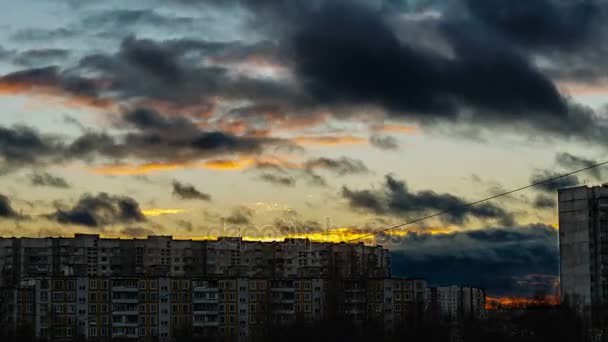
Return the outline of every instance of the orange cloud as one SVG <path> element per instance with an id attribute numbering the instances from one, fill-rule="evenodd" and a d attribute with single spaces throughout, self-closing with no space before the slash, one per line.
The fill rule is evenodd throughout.
<path id="1" fill-rule="evenodd" d="M 139 175 L 157 172 L 164 172 L 182 169 L 190 169 L 195 168 L 219 171 L 234 171 L 247 169 L 259 165 L 271 165 L 288 168 L 297 168 L 302 166 L 299 164 L 290 162 L 287 160 L 291 156 L 287 156 L 277 157 L 279 156 L 265 157 L 261 156 L 256 158 L 246 157 L 239 157 L 231 159 L 215 159 L 198 162 L 193 162 L 189 161 L 185 162 L 149 163 L 140 164 L 124 163 L 114 164 L 110 164 L 93 167 L 88 170 L 96 174 L 109 175 Z"/>
<path id="2" fill-rule="evenodd" d="M 573 95 L 599 95 L 608 94 L 608 80 L 606 80 L 601 82 L 588 84 L 584 84 L 576 82 L 565 82 L 558 85 L 560 91 Z"/>
<path id="3" fill-rule="evenodd" d="M 299 136 L 292 139 L 295 143 L 302 145 L 323 146 L 353 145 L 356 144 L 365 144 L 369 140 L 361 137 L 349 136 Z"/>
<path id="4" fill-rule="evenodd" d="M 72 107 L 89 107 L 106 109 L 114 105 L 113 101 L 83 94 L 78 94 L 67 91 L 57 87 L 52 84 L 40 84 L 24 81 L 0 79 L 0 95 L 31 95 L 35 96 L 37 100 L 41 100 L 48 104 L 57 104 Z"/>
<path id="5" fill-rule="evenodd" d="M 418 132 L 418 128 L 416 126 L 412 125 L 387 124 L 384 125 L 372 126 L 372 130 L 375 131 L 379 132 L 396 133 L 413 134 Z"/>
<path id="6" fill-rule="evenodd" d="M 248 168 L 253 164 L 255 160 L 247 158 L 248 159 L 223 159 L 204 161 L 203 167 L 208 169 L 226 171 L 236 170 L 240 170 Z"/>
<path id="7" fill-rule="evenodd" d="M 179 169 L 190 168 L 201 166 L 197 163 L 187 162 L 170 162 L 168 163 L 156 163 L 134 164 L 128 164 L 124 163 L 118 164 L 112 164 L 95 167 L 91 169 L 93 173 L 107 175 L 138 175 L 156 172 L 170 171 Z"/>

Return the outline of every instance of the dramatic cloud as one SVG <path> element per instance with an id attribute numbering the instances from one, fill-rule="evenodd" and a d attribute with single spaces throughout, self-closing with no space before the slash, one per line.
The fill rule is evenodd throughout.
<path id="1" fill-rule="evenodd" d="M 294 151 L 297 147 L 287 140 L 273 138 L 237 136 L 213 130 L 207 131 L 201 129 L 191 120 L 181 117 L 166 117 L 153 110 L 140 108 L 132 111 L 128 111 L 114 118 L 116 127 L 122 132 L 113 134 L 88 130 L 70 142 L 64 137 L 41 134 L 31 127 L 17 126 L 10 128 L 0 127 L 0 171 L 9 171 L 18 167 L 73 161 L 88 161 L 111 160 L 116 163 L 124 159 L 137 160 L 149 164 L 186 164 L 215 156 L 248 155 L 261 154 L 267 149 L 275 151 L 279 150 Z"/>
<path id="2" fill-rule="evenodd" d="M 493 295 L 531 295 L 540 290 L 553 295 L 555 282 L 547 284 L 542 288 L 527 287 L 528 282 L 522 281 L 535 275 L 549 277 L 555 281 L 558 277 L 559 255 L 557 244 L 557 231 L 548 225 L 536 224 L 522 227 L 504 228 L 491 228 L 480 230 L 456 232 L 448 234 L 423 234 L 411 233 L 401 238 L 395 245 L 391 257 L 391 262 L 394 274 L 398 276 L 420 277 L 435 285 L 458 284 L 469 284 L 487 289 Z"/>
<path id="3" fill-rule="evenodd" d="M 50 66 L 46 67 L 26 69 L 5 75 L 0 78 L 0 94 L 9 94 L 30 93 L 36 95 L 53 95 L 59 97 L 65 97 L 67 102 L 86 106 L 106 108 L 111 104 L 108 100 L 100 96 L 101 88 L 103 88 L 102 81 L 78 76 L 73 73 L 62 71 L 57 66 Z"/>
<path id="4" fill-rule="evenodd" d="M 43 186 L 61 188 L 69 188 L 70 186 L 68 182 L 64 179 L 60 177 L 51 174 L 47 172 L 35 172 L 29 175 L 30 182 L 34 186 Z"/>
<path id="5" fill-rule="evenodd" d="M 178 198 L 186 200 L 196 200 L 209 201 L 211 200 L 211 196 L 198 190 L 192 185 L 188 184 L 184 184 L 174 180 L 173 185 L 173 195 Z"/>
<path id="6" fill-rule="evenodd" d="M 26 164 L 36 164 L 59 156 L 57 151 L 63 150 L 63 146 L 56 138 L 41 135 L 32 128 L 24 126 L 16 126 L 12 128 L 0 127 L 0 167 L 4 172 L 8 169 Z"/>
<path id="7" fill-rule="evenodd" d="M 390 175 L 387 175 L 382 189 L 378 191 L 370 190 L 352 190 L 345 186 L 342 190 L 342 195 L 353 209 L 363 210 L 378 214 L 403 215 L 412 216 L 447 211 L 441 218 L 452 223 L 463 223 L 467 217 L 475 217 L 481 219 L 498 219 L 502 224 L 509 225 L 514 221 L 512 215 L 503 209 L 491 203 L 484 203 L 472 206 L 465 206 L 468 202 L 458 197 L 448 194 L 440 194 L 428 190 L 416 192 L 410 192 L 405 182 L 397 180 Z"/>
<path id="8" fill-rule="evenodd" d="M 134 199 L 124 196 L 113 196 L 106 193 L 100 193 L 97 195 L 83 195 L 73 207 L 67 210 L 59 209 L 54 213 L 48 215 L 49 218 L 64 224 L 74 224 L 101 228 L 106 225 L 139 222 L 146 221 L 138 203 Z"/>
<path id="9" fill-rule="evenodd" d="M 0 218 L 15 218 L 19 216 L 19 214 L 12 208 L 10 199 L 7 196 L 0 194 Z"/>
<path id="10" fill-rule="evenodd" d="M 310 17 L 294 38 L 295 55 L 298 73 L 318 99 L 331 102 L 348 101 L 353 103 L 368 102 L 382 105 L 392 111 L 399 113 L 406 111 L 453 116 L 457 114 L 460 105 L 503 113 L 507 117 L 525 111 L 559 115 L 565 117 L 568 110 L 557 89 L 523 58 L 513 53 L 483 49 L 474 41 L 468 41 L 461 37 L 456 37 L 452 40 L 455 56 L 449 59 L 435 54 L 417 51 L 402 43 L 377 13 L 359 6 L 328 6 L 315 15 Z M 484 74 L 480 70 L 493 70 L 491 78 Z"/>

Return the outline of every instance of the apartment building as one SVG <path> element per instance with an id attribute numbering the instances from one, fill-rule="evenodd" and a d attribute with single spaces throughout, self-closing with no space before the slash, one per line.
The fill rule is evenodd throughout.
<path id="1" fill-rule="evenodd" d="M 434 319 L 438 319 L 449 322 L 459 322 L 469 320 L 473 320 L 485 317 L 485 291 L 482 289 L 464 286 L 456 286 L 452 286 L 432 287 L 427 290 L 427 308 L 428 312 Z"/>
<path id="2" fill-rule="evenodd" d="M 194 337 L 220 341 L 262 341 L 271 329 L 294 324 L 312 324 L 326 320 L 341 319 L 363 326 L 371 324 L 383 327 L 388 334 L 419 325 L 427 307 L 427 288 L 425 280 L 391 278 L 388 251 L 379 246 L 352 244 L 315 243 L 305 239 L 287 239 L 282 242 L 251 242 L 236 238 L 220 238 L 208 241 L 175 240 L 167 236 L 154 236 L 147 239 L 103 239 L 96 235 L 78 235 L 74 238 L 24 239 L 0 239 L 1 284 L 0 327 L 5 334 L 25 333 L 39 339 L 107 341 L 113 339 L 169 342 Z M 460 289 L 461 301 L 478 302 L 483 294 Z M 472 305 L 468 312 L 476 310 Z"/>
<path id="3" fill-rule="evenodd" d="M 76 234 L 75 238 L 0 238 L 0 286 L 15 283 L 24 278 L 44 276 L 130 277 L 134 276 L 155 277 L 159 276 L 170 277 L 240 276 L 247 277 L 286 277 L 307 276 L 328 277 L 332 276 L 347 277 L 390 277 L 390 261 L 388 251 L 380 246 L 366 246 L 362 243 L 356 244 L 311 242 L 307 239 L 286 239 L 282 242 L 266 242 L 244 241 L 240 238 L 220 238 L 208 241 L 174 240 L 169 236 L 151 236 L 146 239 L 102 239 L 97 235 Z"/>
<path id="4" fill-rule="evenodd" d="M 579 310 L 608 303 L 608 186 L 602 186 L 588 187 L 584 186 L 558 190 L 559 208 L 559 219 L 560 275 L 561 297 L 563 303 Z"/>
<path id="5" fill-rule="evenodd" d="M 36 338 L 58 340 L 70 340 L 81 338 L 93 341 L 105 341 L 118 338 L 145 341 L 172 341 L 184 336 L 196 336 L 222 340 L 246 341 L 263 339 L 269 328 L 290 325 L 296 323 L 312 323 L 334 318 L 339 318 L 361 324 L 373 322 L 385 327 L 388 334 L 420 323 L 425 305 L 426 282 L 419 279 L 369 279 L 365 280 L 316 278 L 229 278 L 124 278 L 61 276 L 25 279 L 16 287 L 4 288 L 2 302 L 3 328 L 27 327 Z"/>

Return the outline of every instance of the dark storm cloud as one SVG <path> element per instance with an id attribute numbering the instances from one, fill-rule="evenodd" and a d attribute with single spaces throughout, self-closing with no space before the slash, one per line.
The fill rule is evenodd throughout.
<path id="1" fill-rule="evenodd" d="M 34 186 L 50 187 L 61 188 L 69 188 L 70 186 L 68 182 L 63 178 L 53 175 L 47 172 L 41 171 L 37 171 L 29 175 L 30 183 Z"/>
<path id="2" fill-rule="evenodd" d="M 173 195 L 178 198 L 186 200 L 196 200 L 209 201 L 211 200 L 211 196 L 196 189 L 193 185 L 187 184 L 182 183 L 178 181 L 173 181 L 172 185 L 173 187 Z"/>
<path id="3" fill-rule="evenodd" d="M 126 112 L 118 118 L 115 126 L 123 131 L 114 135 L 88 130 L 71 141 L 59 136 L 44 135 L 29 127 L 17 126 L 10 128 L 0 127 L 0 165 L 5 172 L 18 167 L 33 165 L 42 165 L 53 162 L 77 160 L 94 161 L 98 158 L 117 161 L 130 158 L 146 161 L 155 161 L 186 162 L 219 155 L 224 156 L 232 154 L 260 154 L 266 149 L 284 149 L 291 150 L 296 147 L 291 142 L 274 138 L 237 136 L 219 131 L 203 131 L 188 119 L 177 116 L 173 117 L 165 117 L 152 110 L 142 108 Z"/>
<path id="4" fill-rule="evenodd" d="M 137 108 L 137 109 L 124 113 L 121 123 L 126 123 L 142 131 L 169 134 L 173 136 L 183 134 L 195 134 L 200 131 L 193 122 L 185 118 L 179 117 L 166 117 L 153 110 L 145 108 Z"/>
<path id="5" fill-rule="evenodd" d="M 281 148 L 292 148 L 292 144 L 280 139 L 237 136 L 219 131 L 205 131 L 200 129 L 191 120 L 181 117 L 166 117 L 153 110 L 145 109 L 138 109 L 124 114 L 118 125 L 122 124 L 124 128 L 133 128 L 125 134 L 116 138 L 101 134 L 84 134 L 79 141 L 74 142 L 71 146 L 79 146 L 73 149 L 81 154 L 97 153 L 103 156 L 114 157 L 129 156 L 146 160 L 193 160 L 216 155 L 225 155 L 233 153 L 256 154 L 261 153 L 266 147 Z"/>
<path id="6" fill-rule="evenodd" d="M 0 77 L 0 87 L 10 89 L 14 92 L 33 92 L 41 94 L 61 95 L 78 101 L 83 104 L 91 106 L 103 107 L 108 105 L 107 101 L 100 95 L 102 88 L 101 81 L 89 78 L 81 77 L 70 71 L 62 71 L 56 66 L 48 66 L 46 67 L 26 69 L 4 75 Z"/>
<path id="7" fill-rule="evenodd" d="M 602 49 L 606 40 L 605 5 L 595 1 L 566 4 L 559 1 L 541 0 L 530 5 L 506 0 L 470 1 L 447 5 L 439 1 L 426 1 L 422 3 L 379 1 L 373 4 L 363 1 L 236 1 L 187 1 L 221 8 L 231 15 L 233 10 L 246 10 L 248 27 L 263 36 L 259 42 L 228 42 L 185 39 L 158 41 L 131 36 L 123 40 L 117 52 L 102 52 L 83 57 L 77 66 L 64 70 L 57 69 L 27 70 L 0 78 L 1 83 L 16 78 L 26 79 L 19 85 L 26 83 L 53 89 L 72 96 L 87 96 L 89 100 L 161 104 L 201 116 L 214 110 L 218 100 L 245 102 L 249 108 L 270 108 L 286 117 L 313 115 L 320 111 L 329 112 L 339 118 L 347 118 L 353 109 L 368 106 L 385 110 L 393 118 L 406 118 L 429 126 L 437 124 L 472 124 L 476 127 L 511 128 L 521 132 L 543 132 L 549 135 L 589 141 L 605 141 L 608 124 L 601 116 L 563 96 L 548 75 L 554 76 L 557 69 L 598 78 L 606 71 L 575 70 L 579 67 L 605 69 L 606 53 Z M 415 16 L 428 9 L 439 12 L 430 19 L 418 19 L 420 30 L 430 30 L 441 41 L 442 49 L 425 48 L 414 36 L 399 34 L 399 21 L 408 16 Z M 101 22 L 149 23 L 153 25 L 164 25 L 181 18 L 164 17 L 151 9 L 110 12 L 101 15 Z M 243 74 L 235 65 L 243 62 L 256 63 L 261 60 L 266 65 L 285 67 L 289 80 Z M 244 120 L 268 119 L 268 113 L 246 114 L 240 110 L 227 112 Z M 375 147 L 394 147 L 394 141 L 375 138 Z M 132 142 L 151 141 L 159 137 L 135 136 Z M 548 59 L 547 63 L 536 63 L 539 56 Z M 45 72 L 42 76 L 33 78 L 28 75 Z M 576 57 L 567 52 L 576 51 Z M 582 59 L 575 63 L 572 58 Z"/>
<path id="8" fill-rule="evenodd" d="M 289 175 L 266 172 L 259 175 L 259 179 L 265 182 L 270 184 L 282 186 L 291 187 L 295 186 L 296 182 L 295 178 Z"/>
<path id="9" fill-rule="evenodd" d="M 450 41 L 454 55 L 449 58 L 432 52 L 416 50 L 401 42 L 379 14 L 362 7 L 352 6 L 326 6 L 320 13 L 310 17 L 294 37 L 293 42 L 297 72 L 306 86 L 320 101 L 328 103 L 368 103 L 380 105 L 397 115 L 404 112 L 418 113 L 419 119 L 456 118 L 463 107 L 479 111 L 479 121 L 527 121 L 541 129 L 545 118 L 577 124 L 572 115 L 588 123 L 592 120 L 584 113 L 573 113 L 552 82 L 529 63 L 526 57 L 492 44 L 488 46 L 482 37 L 470 38 L 469 32 L 451 31 Z"/>
<path id="10" fill-rule="evenodd" d="M 542 291 L 550 294 L 554 294 L 551 282 L 539 283 L 540 288 L 530 287 L 523 280 L 535 277 L 545 277 L 556 280 L 558 275 L 559 255 L 557 244 L 557 230 L 547 225 L 536 224 L 521 227 L 503 228 L 495 228 L 435 235 L 410 233 L 399 241 L 391 255 L 392 273 L 398 276 L 419 277 L 426 279 L 430 284 L 440 285 L 453 284 L 469 284 L 488 289 L 492 295 L 532 295 L 536 292 Z"/>
<path id="11" fill-rule="evenodd" d="M 119 52 L 114 55 L 100 54 L 87 56 L 80 61 L 78 69 L 82 72 L 93 72 L 101 74 L 110 85 L 108 90 L 113 92 L 121 99 L 145 99 L 166 102 L 176 106 L 212 106 L 217 96 L 227 99 L 238 100 L 250 100 L 255 102 L 284 104 L 289 102 L 298 103 L 299 97 L 295 88 L 271 80 L 247 77 L 231 77 L 229 68 L 222 66 L 221 62 L 230 61 L 222 59 L 222 52 L 231 55 L 240 53 L 242 46 L 234 43 L 214 43 L 178 40 L 161 42 L 133 37 L 129 37 L 122 41 Z M 201 62 L 208 57 L 220 62 L 220 65 L 209 65 Z M 188 57 L 198 52 L 197 58 L 189 59 Z"/>
<path id="12" fill-rule="evenodd" d="M 233 209 L 231 214 L 225 218 L 225 222 L 229 224 L 238 225 L 243 225 L 250 224 L 254 213 L 252 209 L 242 206 L 237 208 Z"/>
<path id="13" fill-rule="evenodd" d="M 528 48 L 574 48 L 583 44 L 589 43 L 588 39 L 593 35 L 595 27 L 603 14 L 601 6 L 599 1 L 571 1 L 549 0 L 523 1 L 495 0 L 468 0 L 464 2 L 472 14 L 487 26 L 495 30 L 510 41 Z"/>
<path id="14" fill-rule="evenodd" d="M 396 138 L 389 136 L 374 135 L 370 137 L 370 141 L 371 145 L 377 148 L 385 150 L 395 150 L 399 148 L 399 144 Z"/>
<path id="15" fill-rule="evenodd" d="M 386 214 L 403 216 L 422 215 L 437 212 L 449 211 L 440 217 L 446 221 L 459 224 L 464 222 L 469 216 L 481 219 L 497 219 L 503 224 L 512 224 L 513 220 L 512 215 L 503 209 L 491 203 L 486 203 L 465 207 L 466 201 L 450 194 L 441 194 L 428 190 L 416 192 L 410 192 L 405 182 L 397 180 L 390 175 L 386 175 L 384 186 L 378 191 L 374 190 L 352 190 L 345 186 L 342 189 L 342 195 L 353 209 L 363 210 L 379 214 Z"/>
<path id="16" fill-rule="evenodd" d="M 55 213 L 48 215 L 48 218 L 64 224 L 73 224 L 94 227 L 100 227 L 107 225 L 145 221 L 145 218 L 137 202 L 132 198 L 125 196 L 115 196 L 104 193 L 100 193 L 96 195 L 87 194 L 82 196 L 72 208 L 66 210 L 62 209 L 58 209 Z"/>
<path id="17" fill-rule="evenodd" d="M 177 59 L 169 50 L 163 48 L 154 42 L 149 40 L 138 40 L 132 37 L 124 40 L 120 49 L 121 57 L 128 63 L 135 67 L 140 68 L 145 72 L 157 76 L 165 82 L 178 82 L 181 75 L 182 70 L 178 64 Z"/>
<path id="18" fill-rule="evenodd" d="M 12 168 L 24 165 L 37 164 L 61 156 L 57 151 L 61 151 L 64 147 L 56 137 L 42 135 L 34 129 L 26 126 L 16 126 L 9 128 L 0 126 L 0 171 L 8 171 Z"/>
<path id="19" fill-rule="evenodd" d="M 19 214 L 12 208 L 10 199 L 7 196 L 0 194 L 0 218 L 15 218 L 19 217 Z"/>

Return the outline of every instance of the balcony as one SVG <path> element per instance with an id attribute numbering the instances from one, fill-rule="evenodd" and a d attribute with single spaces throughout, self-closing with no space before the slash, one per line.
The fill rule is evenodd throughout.
<path id="1" fill-rule="evenodd" d="M 113 286 L 112 289 L 113 292 L 126 292 L 130 293 L 134 292 L 138 292 L 138 288 L 136 287 L 118 286 Z"/>

